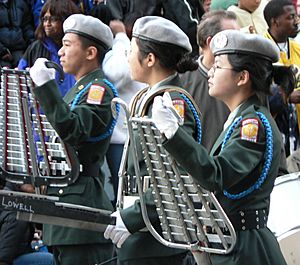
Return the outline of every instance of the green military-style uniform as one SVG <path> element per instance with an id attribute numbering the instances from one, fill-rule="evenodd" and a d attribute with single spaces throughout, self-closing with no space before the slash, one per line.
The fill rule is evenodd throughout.
<path id="1" fill-rule="evenodd" d="M 97 137 L 104 134 L 108 129 L 112 120 L 111 105 L 111 101 L 114 96 L 112 90 L 103 80 L 104 76 L 102 70 L 97 69 L 83 77 L 76 83 L 66 95 L 63 101 L 57 85 L 54 80 L 49 81 L 43 85 L 35 89 L 34 93 L 49 121 L 60 137 L 62 141 L 69 144 L 77 151 L 79 159 L 83 169 L 78 179 L 74 184 L 61 188 L 48 188 L 47 194 L 59 197 L 60 201 L 70 203 L 108 210 L 113 210 L 110 200 L 104 190 L 104 176 L 100 169 L 103 163 L 110 141 L 109 136 L 102 140 L 98 141 L 88 141 L 93 137 Z M 101 244 L 106 252 L 111 243 L 103 237 L 103 233 L 51 225 L 45 225 L 44 230 L 43 239 L 47 245 L 51 246 L 78 245 L 84 245 L 99 244 L 99 254 L 109 257 L 111 253 L 101 253 Z M 83 264 L 94 264 L 100 262 L 100 260 L 93 260 L 87 257 Z M 76 258 L 76 250 L 72 255 Z M 78 98 L 79 93 L 83 94 Z"/>
<path id="2" fill-rule="evenodd" d="M 241 265 L 251 265 L 255 264 L 274 265 L 286 264 L 279 248 L 276 238 L 266 226 L 267 219 L 262 220 L 269 213 L 270 195 L 273 188 L 275 178 L 277 177 L 281 151 L 281 136 L 276 124 L 268 110 L 262 106 L 257 96 L 253 96 L 237 108 L 236 112 L 231 113 L 231 125 L 237 120 L 236 127 L 230 126 L 225 129 L 218 138 L 209 155 L 203 146 L 195 145 L 195 141 L 180 127 L 173 137 L 163 144 L 168 151 L 191 175 L 195 179 L 206 189 L 215 192 L 216 196 L 237 231 L 237 239 L 236 246 L 229 255 L 211 255 L 212 264 Z M 246 194 L 245 192 L 257 182 L 261 175 L 265 160 L 264 156 L 266 149 L 266 126 L 256 112 L 263 113 L 269 122 L 273 136 L 273 157 L 269 171 L 265 179 L 253 190 Z M 228 130 L 233 130 L 227 140 Z M 222 148 L 224 137 L 226 143 Z M 257 221 L 257 225 L 251 225 Z M 242 195 L 235 197 L 232 195 Z"/>
<path id="3" fill-rule="evenodd" d="M 133 206 L 121 210 L 120 213 L 125 225 L 131 234 L 126 240 L 120 249 L 118 249 L 118 258 L 122 263 L 120 264 L 141 264 L 145 265 L 150 264 L 173 264 L 171 265 L 181 264 L 181 258 L 185 256 L 185 251 L 183 250 L 166 247 L 160 243 L 148 232 L 139 232 L 139 230 L 145 228 L 145 224 L 142 217 L 140 202 L 138 199 Z M 187 134 L 195 136 L 196 128 L 196 123 L 190 108 L 183 99 L 179 92 L 169 92 L 174 104 L 178 100 L 183 102 L 185 111 L 184 112 L 184 121 L 183 130 L 185 130 Z M 158 216 L 155 207 L 153 197 L 149 188 L 145 195 L 145 200 L 149 217 L 153 225 L 157 231 L 161 231 Z M 177 74 L 164 80 L 147 91 L 145 97 L 147 94 L 159 89 L 163 86 L 181 86 L 181 83 Z M 141 175 L 146 176 L 148 174 L 141 150 L 142 149 L 138 149 L 138 156 Z M 131 157 L 129 152 L 128 166 L 128 170 L 129 175 L 135 175 L 132 157 Z M 153 97 L 151 103 L 146 107 L 147 111 L 145 115 L 151 117 L 151 112 L 153 101 Z M 137 112 L 141 106 L 138 102 L 136 109 Z M 141 97 L 140 104 L 144 97 Z M 162 91 L 159 95 L 163 95 Z"/>

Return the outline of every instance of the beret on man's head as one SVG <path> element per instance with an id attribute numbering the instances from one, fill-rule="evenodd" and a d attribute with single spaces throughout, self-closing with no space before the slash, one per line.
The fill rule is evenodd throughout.
<path id="1" fill-rule="evenodd" d="M 183 48 L 189 52 L 193 51 L 188 37 L 176 24 L 169 20 L 161 17 L 155 16 L 144 16 L 144 17 L 137 19 L 133 27 L 132 36 L 140 39 L 156 43 L 167 44 L 175 45 Z"/>
<path id="2" fill-rule="evenodd" d="M 100 45 L 106 49 L 112 48 L 113 36 L 110 28 L 105 24 L 98 19 L 94 17 L 81 14 L 73 14 L 64 21 L 63 26 L 64 33 L 74 33 L 84 37 L 91 40 Z"/>
<path id="3" fill-rule="evenodd" d="M 278 61 L 280 52 L 278 47 L 270 40 L 264 37 L 257 34 L 243 33 L 237 30 L 225 30 L 216 34 L 212 39 L 210 45 L 213 55 L 229 54 L 238 53 L 251 55 L 263 58 L 270 61 L 274 63 Z"/>

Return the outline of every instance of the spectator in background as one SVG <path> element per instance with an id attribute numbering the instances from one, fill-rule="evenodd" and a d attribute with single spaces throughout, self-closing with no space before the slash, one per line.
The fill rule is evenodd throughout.
<path id="1" fill-rule="evenodd" d="M 197 26 L 202 16 L 205 12 L 203 6 L 202 1 L 184 0 L 171 1 L 165 0 L 134 0 L 130 1 L 124 0 L 110 0 L 106 2 L 110 8 L 114 19 L 116 19 L 124 21 L 126 14 L 134 12 L 141 12 L 141 16 L 146 16 L 151 15 L 162 16 L 178 25 L 188 36 L 192 46 L 194 55 L 198 55 L 198 46 L 196 40 L 196 36 Z"/>
<path id="2" fill-rule="evenodd" d="M 228 7 L 232 5 L 236 5 L 238 1 L 239 0 L 211 0 L 210 10 L 227 10 Z"/>
<path id="3" fill-rule="evenodd" d="M 180 27 L 188 36 L 193 49 L 192 54 L 198 56 L 199 48 L 196 41 L 197 27 L 202 16 L 205 12 L 204 7 L 203 9 L 202 1 L 185 0 L 173 1 L 161 0 L 163 12 L 163 17 L 172 21 Z"/>
<path id="4" fill-rule="evenodd" d="M 203 0 L 203 8 L 205 12 L 209 12 L 210 11 L 211 1 L 212 0 Z"/>
<path id="5" fill-rule="evenodd" d="M 267 2 L 267 0 L 239 0 L 237 5 L 233 5 L 228 8 L 227 10 L 235 13 L 237 17 L 238 23 L 241 29 L 241 31 L 248 33 L 252 33 L 263 34 L 267 31 L 268 27 L 268 26 L 264 18 L 263 13 L 264 8 Z"/>
<path id="6" fill-rule="evenodd" d="M 20 69 L 24 69 L 28 67 L 32 67 L 35 62 L 37 58 L 47 58 L 47 59 L 60 64 L 60 60 L 58 54 L 58 50 L 62 47 L 63 27 L 63 21 L 70 15 L 75 13 L 79 13 L 78 7 L 70 0 L 48 0 L 43 7 L 41 12 L 40 19 L 40 23 L 37 28 L 35 34 L 37 40 L 32 43 L 27 49 L 23 57 L 19 62 L 18 67 Z M 65 74 L 65 78 L 63 82 L 59 85 L 62 96 L 64 96 L 69 89 L 74 85 L 75 79 L 73 75 L 69 74 Z M 57 72 L 56 76 L 56 80 L 59 81 L 59 76 Z"/>
<path id="7" fill-rule="evenodd" d="M 104 23 L 109 26 L 111 20 L 113 20 L 113 17 L 110 8 L 103 2 L 101 2 L 93 7 L 90 12 L 90 15 L 99 19 Z"/>
<path id="8" fill-rule="evenodd" d="M 291 39 L 296 36 L 298 30 L 297 23 L 298 18 L 297 17 L 295 8 L 291 0 L 283 0 L 279 1 L 275 0 L 271 0 L 266 6 L 264 10 L 264 17 L 269 27 L 268 31 L 265 35 L 265 37 L 270 39 L 280 48 L 280 56 L 279 63 L 280 63 L 286 66 L 294 65 L 295 68 L 300 67 L 300 44 Z M 295 109 L 295 104 L 300 104 L 300 85 L 298 81 L 294 90 L 291 94 L 288 101 L 289 104 L 284 104 L 284 97 L 282 101 L 281 107 L 276 106 L 281 112 L 274 111 L 274 101 L 275 97 L 280 97 L 284 94 L 281 93 L 280 87 L 273 87 L 272 90 L 273 95 L 269 99 L 271 113 L 275 113 L 277 114 L 275 118 L 277 124 L 281 132 L 285 148 L 286 156 L 288 156 L 298 148 L 299 144 L 299 119 L 297 122 L 297 115 L 300 119 L 299 111 Z"/>
<path id="9" fill-rule="evenodd" d="M 92 9 L 97 5 L 105 1 L 103 0 L 72 0 L 79 8 L 83 14 L 90 14 Z M 38 27 L 40 20 L 40 14 L 43 6 L 46 2 L 48 0 L 31 0 L 31 3 L 32 12 L 34 19 L 34 23 L 35 27 Z M 64 0 L 61 0 L 61 2 L 64 2 Z"/>
<path id="10" fill-rule="evenodd" d="M 25 0 L 0 0 L 0 62 L 0 66 L 6 66 L 10 68 L 16 67 L 18 63 L 24 52 L 30 43 L 34 41 L 34 33 L 32 17 L 29 6 Z"/>
<path id="11" fill-rule="evenodd" d="M 31 8 L 33 16 L 35 29 L 37 26 L 38 28 L 38 26 L 40 22 L 40 13 L 43 6 L 47 0 L 31 0 Z"/>
<path id="12" fill-rule="evenodd" d="M 112 13 L 112 15 L 115 20 L 119 20 L 124 21 L 126 15 L 131 13 L 140 12 L 141 16 L 154 15 L 161 15 L 161 7 L 159 4 L 160 0 L 146 0 L 148 1 L 140 0 L 133 0 L 129 1 L 125 0 L 109 0 L 108 2 L 107 0 L 107 5 L 110 9 Z"/>
<path id="13" fill-rule="evenodd" d="M 197 40 L 201 50 L 201 54 L 198 60 L 199 67 L 197 71 L 189 71 L 180 75 L 183 86 L 192 96 L 198 105 L 202 115 L 201 120 L 203 133 L 202 136 L 202 144 L 209 151 L 220 133 L 223 129 L 223 125 L 225 122 L 229 113 L 228 107 L 221 101 L 210 96 L 208 92 L 209 91 L 208 82 L 208 72 L 214 62 L 214 57 L 210 48 L 210 43 L 213 36 L 219 32 L 226 29 L 239 29 L 236 18 L 236 16 L 233 12 L 222 10 L 218 10 L 209 12 L 203 15 L 202 19 L 198 27 L 197 36 Z"/>

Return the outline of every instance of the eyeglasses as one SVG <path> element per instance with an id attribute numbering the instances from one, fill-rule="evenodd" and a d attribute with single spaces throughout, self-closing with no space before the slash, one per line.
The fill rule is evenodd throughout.
<path id="1" fill-rule="evenodd" d="M 41 21 L 44 23 L 49 21 L 50 23 L 59 21 L 61 19 L 59 17 L 55 16 L 45 16 L 41 18 Z"/>
<path id="2" fill-rule="evenodd" d="M 229 70 L 236 71 L 234 68 L 224 67 L 219 66 L 215 64 L 213 64 L 211 68 L 211 69 L 213 72 L 214 74 L 216 70 L 219 69 Z"/>

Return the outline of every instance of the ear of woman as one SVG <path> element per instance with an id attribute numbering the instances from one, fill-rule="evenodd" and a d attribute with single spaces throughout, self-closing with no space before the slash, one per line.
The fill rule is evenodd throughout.
<path id="1" fill-rule="evenodd" d="M 240 72 L 239 75 L 239 80 L 238 85 L 244 85 L 250 80 L 250 76 L 248 71 L 246 70 L 244 70 Z"/>

